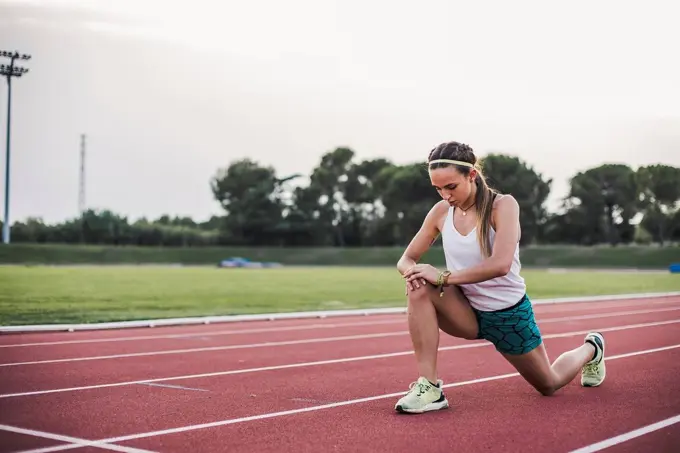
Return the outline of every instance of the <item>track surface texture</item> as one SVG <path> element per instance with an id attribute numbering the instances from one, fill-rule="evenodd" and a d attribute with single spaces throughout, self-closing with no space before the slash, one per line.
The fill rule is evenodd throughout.
<path id="1" fill-rule="evenodd" d="M 550 360 L 582 343 L 586 332 L 600 330 L 607 340 L 607 377 L 602 387 L 582 388 L 578 378 L 549 398 L 532 389 L 487 341 L 467 341 L 441 334 L 438 373 L 445 384 L 449 409 L 418 415 L 397 414 L 393 404 L 418 377 L 405 314 L 269 321 L 117 330 L 10 334 L 0 336 L 0 452 L 105 451 L 138 452 L 336 452 L 478 452 L 482 451 L 525 452 L 680 452 L 680 296 L 538 305 L 534 307 Z"/>

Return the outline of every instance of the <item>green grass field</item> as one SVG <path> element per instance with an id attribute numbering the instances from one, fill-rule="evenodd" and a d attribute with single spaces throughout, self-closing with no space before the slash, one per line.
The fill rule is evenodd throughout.
<path id="1" fill-rule="evenodd" d="M 405 302 L 403 282 L 393 267 L 298 267 L 270 269 L 220 269 L 209 267 L 115 266 L 89 267 L 50 267 L 0 266 L 0 325 L 10 325 L 112 321 L 156 318 L 354 308 L 403 306 Z M 562 273 L 526 269 L 523 273 L 527 281 L 530 297 L 534 298 L 650 292 L 680 291 L 680 275 L 667 273 L 589 272 L 573 271 Z"/>
<path id="2" fill-rule="evenodd" d="M 12 244 L 0 247 L 0 263 L 46 265 L 69 264 L 157 264 L 216 265 L 220 261 L 232 256 L 244 257 L 252 260 L 281 262 L 286 265 L 307 266 L 395 266 L 406 246 L 392 247 L 155 247 L 51 244 Z M 524 267 L 636 268 L 645 269 L 668 269 L 669 264 L 680 260 L 680 245 L 656 246 L 622 245 L 614 247 L 604 245 L 591 247 L 560 245 L 541 245 L 521 248 L 521 259 Z M 438 265 L 444 265 L 444 256 L 440 245 L 434 245 L 423 257 L 423 261 Z"/>

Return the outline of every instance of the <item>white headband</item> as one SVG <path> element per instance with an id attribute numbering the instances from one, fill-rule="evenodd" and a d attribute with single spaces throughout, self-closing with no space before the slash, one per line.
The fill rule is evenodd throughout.
<path id="1" fill-rule="evenodd" d="M 429 161 L 428 164 L 441 163 L 446 163 L 458 165 L 472 168 L 475 166 L 474 165 L 468 162 L 460 161 L 456 160 L 442 159 L 437 159 L 435 160 Z"/>

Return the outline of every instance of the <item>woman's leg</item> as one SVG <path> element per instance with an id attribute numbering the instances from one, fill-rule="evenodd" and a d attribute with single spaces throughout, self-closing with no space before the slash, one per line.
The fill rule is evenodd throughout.
<path id="1" fill-rule="evenodd" d="M 408 297 L 408 325 L 416 359 L 419 376 L 424 377 L 433 383 L 437 383 L 437 354 L 439 343 L 439 329 L 455 337 L 470 339 L 476 339 L 478 330 L 477 321 L 475 315 L 466 299 L 457 287 L 445 288 L 444 295 L 440 297 L 439 289 L 427 284 L 409 292 Z"/>
<path id="2" fill-rule="evenodd" d="M 582 372 L 581 384 L 585 386 L 597 386 L 604 380 L 605 374 L 604 349 L 604 338 L 598 333 L 591 333 L 586 336 L 584 344 L 579 347 L 561 354 L 551 366 L 543 343 L 528 353 L 517 355 L 506 353 L 501 353 L 532 386 L 542 394 L 548 396 L 569 383 L 576 377 L 578 373 Z"/>
<path id="3" fill-rule="evenodd" d="M 604 378 L 604 351 L 605 347 L 603 335 L 596 333 L 591 333 L 586 336 L 583 345 L 560 355 L 552 365 L 549 361 L 538 324 L 536 322 L 531 302 L 526 295 L 514 306 L 504 310 L 479 313 L 481 336 L 492 342 L 496 348 L 534 388 L 544 395 L 550 395 L 571 381 L 580 371 L 582 372 L 581 383 L 585 386 L 599 385 Z"/>
<path id="4" fill-rule="evenodd" d="M 397 402 L 395 409 L 401 412 L 422 412 L 444 408 L 449 406 L 439 386 L 437 371 L 437 358 L 439 342 L 440 329 L 450 335 L 468 339 L 476 339 L 478 330 L 477 319 L 468 302 L 457 287 L 446 287 L 441 298 L 438 289 L 430 285 L 422 285 L 408 293 L 408 325 L 416 359 L 419 379 L 407 394 Z"/>

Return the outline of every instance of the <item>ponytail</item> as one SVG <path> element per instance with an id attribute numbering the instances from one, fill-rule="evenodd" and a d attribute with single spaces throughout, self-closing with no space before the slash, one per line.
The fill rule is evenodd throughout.
<path id="1" fill-rule="evenodd" d="M 477 168 L 477 174 L 475 181 L 477 188 L 475 199 L 477 223 L 478 239 L 479 245 L 482 251 L 483 256 L 488 257 L 491 255 L 492 247 L 489 235 L 491 224 L 492 210 L 496 192 L 488 186 L 480 168 Z"/>

